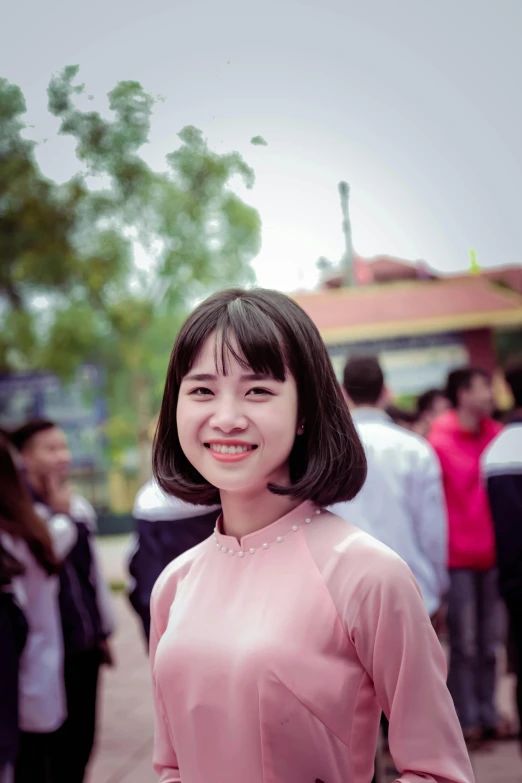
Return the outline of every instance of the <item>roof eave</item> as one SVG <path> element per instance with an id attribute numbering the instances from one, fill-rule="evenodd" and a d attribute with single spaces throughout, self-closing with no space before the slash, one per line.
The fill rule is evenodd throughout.
<path id="1" fill-rule="evenodd" d="M 322 337 L 327 346 L 339 343 L 350 343 L 368 340 L 414 335 L 425 335 L 456 331 L 485 328 L 494 328 L 522 326 L 522 307 L 515 310 L 501 311 L 494 311 L 483 313 L 464 313 L 451 316 L 362 324 L 338 327 L 319 328 Z"/>

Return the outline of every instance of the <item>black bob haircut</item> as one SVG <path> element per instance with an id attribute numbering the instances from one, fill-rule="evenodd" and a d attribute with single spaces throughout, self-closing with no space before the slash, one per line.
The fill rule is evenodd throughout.
<path id="1" fill-rule="evenodd" d="M 386 408 L 386 412 L 395 424 L 402 424 L 403 422 L 406 424 L 413 425 L 417 421 L 417 417 L 416 413 L 399 407 L 394 405 L 390 405 Z"/>
<path id="2" fill-rule="evenodd" d="M 226 375 L 228 357 L 234 357 L 242 367 L 283 381 L 289 371 L 296 381 L 300 421 L 304 422 L 304 433 L 297 436 L 289 459 L 290 486 L 267 485 L 271 492 L 301 500 L 311 500 L 322 506 L 351 499 L 357 495 L 366 478 L 366 456 L 332 367 L 326 348 L 314 323 L 295 301 L 279 292 L 262 289 L 247 290 L 230 289 L 212 295 L 196 308 L 183 325 L 175 342 L 168 369 L 165 388 L 154 441 L 153 468 L 156 480 L 165 492 L 193 504 L 212 505 L 219 502 L 219 490 L 205 480 L 186 458 L 179 443 L 176 415 L 180 385 L 196 360 L 207 338 L 213 333 L 217 334 L 215 359 L 217 371 Z"/>
<path id="3" fill-rule="evenodd" d="M 437 399 L 446 399 L 446 394 L 444 390 L 439 388 L 432 388 L 424 392 L 418 396 L 416 406 L 417 413 L 420 415 L 428 411 L 430 411 Z"/>
<path id="4" fill-rule="evenodd" d="M 15 430 L 11 431 L 8 437 L 13 446 L 20 452 L 28 445 L 32 438 L 40 433 L 53 429 L 59 426 L 53 421 L 42 419 L 33 419 L 28 421 Z"/>
<path id="5" fill-rule="evenodd" d="M 445 394 L 454 409 L 458 408 L 459 404 L 460 391 L 463 389 L 469 389 L 473 381 L 476 377 L 481 377 L 487 380 L 491 380 L 490 374 L 482 368 L 474 366 L 465 366 L 454 370 L 449 373 L 446 386 Z"/>

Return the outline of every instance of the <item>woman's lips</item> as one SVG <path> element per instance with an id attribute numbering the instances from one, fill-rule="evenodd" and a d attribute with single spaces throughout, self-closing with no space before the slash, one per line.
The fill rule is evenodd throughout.
<path id="1" fill-rule="evenodd" d="M 219 442 L 217 441 L 204 444 L 214 458 L 218 461 L 223 462 L 235 462 L 243 460 L 249 456 L 256 450 L 257 446 L 253 444 L 247 444 L 240 442 Z"/>

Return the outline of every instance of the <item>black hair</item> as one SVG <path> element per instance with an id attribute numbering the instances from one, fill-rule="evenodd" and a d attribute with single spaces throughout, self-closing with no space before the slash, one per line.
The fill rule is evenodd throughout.
<path id="1" fill-rule="evenodd" d="M 367 404 L 372 405 L 376 404 L 381 396 L 384 388 L 384 376 L 381 367 L 377 358 L 373 356 L 354 356 L 349 358 L 344 369 L 344 387 L 351 400 L 357 405 L 363 405 Z"/>
<path id="2" fill-rule="evenodd" d="M 282 381 L 289 371 L 296 381 L 299 405 L 298 420 L 304 422 L 304 433 L 296 437 L 289 460 L 290 486 L 267 485 L 270 492 L 303 500 L 311 500 L 322 506 L 351 499 L 359 492 L 366 478 L 366 460 L 364 451 L 338 383 L 326 348 L 314 323 L 296 302 L 279 292 L 263 289 L 230 289 L 212 295 L 195 309 L 183 325 L 173 347 L 154 443 L 153 466 L 156 479 L 165 492 L 191 503 L 211 505 L 219 501 L 219 490 L 205 480 L 186 458 L 178 438 L 176 411 L 181 382 L 195 362 L 207 338 L 216 333 L 216 368 L 226 375 L 228 358 L 233 357 L 244 367 Z"/>
<path id="3" fill-rule="evenodd" d="M 28 421 L 18 428 L 10 432 L 9 439 L 13 446 L 20 452 L 26 447 L 34 436 L 40 433 L 57 427 L 58 425 L 53 421 L 42 419 L 33 419 Z"/>
<path id="4" fill-rule="evenodd" d="M 442 398 L 447 398 L 444 390 L 437 388 L 432 388 L 419 395 L 417 399 L 416 406 L 417 414 L 419 415 L 431 410 L 432 407 L 437 399 Z"/>
<path id="5" fill-rule="evenodd" d="M 16 538 L 24 540 L 38 562 L 49 575 L 58 571 L 58 561 L 53 550 L 51 536 L 46 523 L 37 513 L 27 487 L 26 483 L 16 465 L 12 445 L 8 440 L 0 435 L 0 531 L 4 531 Z"/>
<path id="6" fill-rule="evenodd" d="M 386 408 L 386 412 L 395 424 L 399 424 L 404 423 L 412 425 L 416 422 L 417 418 L 416 414 L 412 411 L 406 410 L 398 407 L 394 405 L 391 405 Z"/>
<path id="7" fill-rule="evenodd" d="M 469 389 L 473 381 L 477 377 L 481 377 L 490 380 L 490 374 L 482 368 L 473 366 L 467 366 L 456 369 L 449 373 L 446 386 L 445 393 L 453 408 L 457 408 L 459 404 L 459 394 L 462 389 Z"/>
<path id="8" fill-rule="evenodd" d="M 504 371 L 505 379 L 513 394 L 514 402 L 516 408 L 522 408 L 522 361 L 513 361 L 507 365 Z"/>

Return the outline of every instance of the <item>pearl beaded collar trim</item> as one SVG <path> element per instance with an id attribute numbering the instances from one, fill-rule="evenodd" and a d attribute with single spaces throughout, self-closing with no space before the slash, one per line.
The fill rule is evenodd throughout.
<path id="1" fill-rule="evenodd" d="M 217 539 L 217 528 L 214 529 L 213 537 L 216 542 L 216 546 L 221 552 L 232 556 L 236 554 L 238 557 L 243 558 L 247 553 L 254 554 L 259 549 L 268 549 L 270 545 L 268 542 L 263 543 L 261 547 L 252 547 L 245 551 L 243 549 L 236 552 L 232 549 L 227 549 L 227 547 L 221 545 Z M 282 543 L 285 537 L 280 535 L 275 539 L 275 543 Z M 299 530 L 299 526 L 294 524 L 291 528 L 291 532 L 295 533 Z M 309 524 L 314 520 L 311 516 L 304 519 L 305 524 Z M 315 509 L 315 515 L 320 515 L 323 511 L 320 509 Z"/>

